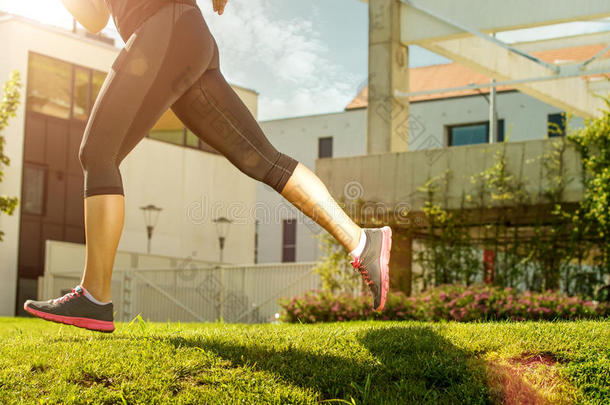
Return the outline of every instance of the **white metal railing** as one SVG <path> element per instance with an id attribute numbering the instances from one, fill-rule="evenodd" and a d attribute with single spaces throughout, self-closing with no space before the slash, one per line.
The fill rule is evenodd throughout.
<path id="1" fill-rule="evenodd" d="M 113 271 L 112 284 L 112 296 L 116 320 L 129 321 L 138 315 L 150 321 L 179 321 L 183 322 L 223 320 L 227 322 L 255 323 L 272 321 L 280 310 L 278 298 L 302 295 L 307 290 L 322 288 L 320 278 L 313 270 L 315 262 L 258 264 L 254 265 L 225 265 L 166 257 L 159 264 L 166 266 L 144 268 L 136 267 L 137 263 L 151 263 L 151 260 L 122 259 Z M 62 242 L 47 241 L 45 267 L 45 275 L 39 279 L 39 299 L 48 299 L 57 297 L 68 291 L 80 282 L 82 270 L 80 263 L 70 262 L 65 254 L 75 253 L 75 249 L 84 249 L 84 245 L 66 244 Z"/>

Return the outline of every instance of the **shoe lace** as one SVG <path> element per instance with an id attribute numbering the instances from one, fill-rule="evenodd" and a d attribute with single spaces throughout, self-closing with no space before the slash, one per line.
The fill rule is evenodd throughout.
<path id="1" fill-rule="evenodd" d="M 72 288 L 71 292 L 67 293 L 63 296 L 55 299 L 54 298 L 53 303 L 63 303 L 72 299 L 76 297 L 80 296 L 84 294 L 82 289 L 79 287 L 74 287 L 76 288 Z"/>
<path id="2" fill-rule="evenodd" d="M 357 258 L 350 262 L 355 270 L 360 272 L 364 279 L 367 284 L 368 285 L 374 284 L 373 283 L 373 282 L 370 277 L 370 276 L 365 268 L 361 259 L 362 258 Z"/>

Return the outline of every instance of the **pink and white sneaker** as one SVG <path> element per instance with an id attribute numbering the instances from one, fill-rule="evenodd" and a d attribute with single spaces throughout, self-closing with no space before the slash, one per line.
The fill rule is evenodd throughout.
<path id="1" fill-rule="evenodd" d="M 96 331 L 105 332 L 109 333 L 114 331 L 113 317 L 113 304 L 109 303 L 102 305 L 93 302 L 86 297 L 81 287 L 77 286 L 71 292 L 66 294 L 62 297 L 46 301 L 35 301 L 29 300 L 24 303 L 24 309 L 34 316 L 47 320 Z"/>
<path id="2" fill-rule="evenodd" d="M 392 239 L 392 232 L 390 226 L 385 226 L 381 228 L 363 228 L 366 235 L 366 242 L 363 250 L 360 256 L 354 259 L 351 263 L 355 270 L 359 271 L 368 285 L 373 297 L 373 308 L 378 311 L 382 310 L 385 304 L 387 293 L 389 289 L 389 262 Z"/>

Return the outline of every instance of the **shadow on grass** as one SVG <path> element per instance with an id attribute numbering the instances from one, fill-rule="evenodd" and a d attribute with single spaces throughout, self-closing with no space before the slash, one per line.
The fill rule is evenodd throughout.
<path id="1" fill-rule="evenodd" d="M 275 349 L 259 344 L 240 344 L 217 339 L 173 337 L 163 340 L 179 347 L 199 347 L 229 361 L 235 367 L 247 366 L 273 373 L 286 382 L 317 392 L 320 400 L 354 398 L 357 403 L 436 404 L 480 404 L 494 402 L 487 388 L 484 364 L 471 354 L 457 347 L 431 329 L 423 326 L 389 326 L 358 330 L 357 334 L 359 341 L 370 353 L 375 360 L 365 357 L 358 361 L 358 356 L 346 357 L 326 353 L 322 350 L 310 351 L 296 348 L 292 345 Z M 299 342 L 298 346 L 307 347 L 307 342 Z"/>

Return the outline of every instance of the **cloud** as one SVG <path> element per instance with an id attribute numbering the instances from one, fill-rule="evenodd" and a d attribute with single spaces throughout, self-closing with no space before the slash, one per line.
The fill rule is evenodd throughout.
<path id="1" fill-rule="evenodd" d="M 297 19 L 280 18 L 277 7 L 287 7 L 273 0 L 234 0 L 229 3 L 222 16 L 218 16 L 201 2 L 200 7 L 218 43 L 220 51 L 221 69 L 230 82 L 252 88 L 260 92 L 259 105 L 259 119 L 271 119 L 289 116 L 306 115 L 342 110 L 356 94 L 360 79 L 346 72 L 342 67 L 331 61 L 331 50 L 316 29 L 311 17 L 306 15 Z"/>

